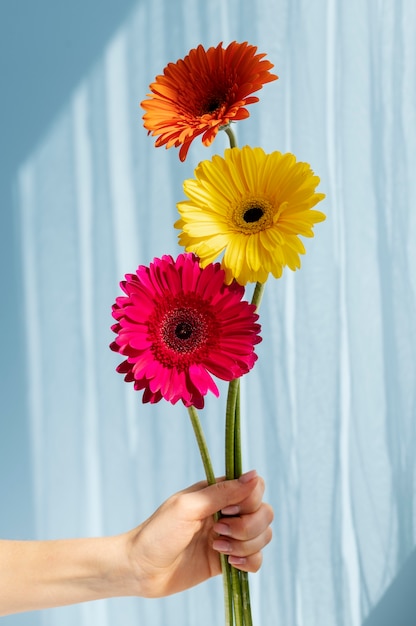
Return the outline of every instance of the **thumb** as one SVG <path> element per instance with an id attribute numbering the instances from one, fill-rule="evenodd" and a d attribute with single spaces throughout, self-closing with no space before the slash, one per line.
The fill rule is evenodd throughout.
<path id="1" fill-rule="evenodd" d="M 223 509 L 236 505 L 246 499 L 257 485 L 257 474 L 256 470 L 252 470 L 242 475 L 237 479 L 229 480 L 223 480 L 199 490 L 188 493 L 189 497 L 189 507 L 188 511 L 193 519 L 203 519 Z"/>

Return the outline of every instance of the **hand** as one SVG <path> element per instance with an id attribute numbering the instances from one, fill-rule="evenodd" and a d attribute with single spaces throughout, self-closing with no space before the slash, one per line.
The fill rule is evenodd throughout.
<path id="1" fill-rule="evenodd" d="M 203 581 L 221 572 L 219 552 L 227 554 L 229 562 L 236 567 L 247 572 L 256 572 L 262 563 L 261 549 L 271 540 L 272 532 L 270 527 L 273 517 L 272 507 L 262 501 L 264 490 L 264 480 L 253 471 L 242 476 L 237 480 L 226 481 L 222 479 L 214 485 L 208 486 L 204 483 L 199 483 L 170 497 L 152 516 L 137 528 L 127 534 L 127 550 L 137 588 L 137 595 L 148 597 L 159 597 L 179 592 Z M 220 510 L 225 517 L 214 523 L 213 514 Z"/>
<path id="2" fill-rule="evenodd" d="M 230 563 L 245 571 L 256 572 L 262 563 L 261 550 L 271 539 L 270 524 L 273 518 L 272 507 L 262 502 L 265 482 L 252 471 L 236 480 L 228 481 L 221 480 L 212 486 L 199 483 L 171 497 L 146 521 L 134 530 L 116 536 L 42 541 L 20 541 L 0 540 L 0 615 L 60 606 L 106 598 L 132 595 L 150 597 L 159 597 L 181 591 L 220 573 L 219 551 L 228 554 Z M 221 510 L 224 516 L 214 524 L 213 514 Z"/>

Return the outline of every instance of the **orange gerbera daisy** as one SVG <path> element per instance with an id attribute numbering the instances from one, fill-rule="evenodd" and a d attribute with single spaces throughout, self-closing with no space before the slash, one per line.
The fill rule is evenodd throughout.
<path id="1" fill-rule="evenodd" d="M 191 143 L 197 136 L 202 135 L 202 142 L 206 147 L 211 144 L 221 127 L 228 125 L 232 121 L 237 121 L 249 117 L 249 113 L 245 107 L 260 100 L 251 93 L 261 89 L 263 85 L 279 78 L 268 70 L 274 67 L 271 62 L 264 60 L 265 54 L 257 54 L 257 47 L 246 43 L 233 42 L 225 48 L 220 44 L 207 50 L 201 45 L 191 50 L 185 58 L 169 64 L 150 86 L 151 92 L 141 105 L 146 111 L 143 117 L 145 128 L 154 136 L 159 136 L 155 142 L 156 148 L 165 144 L 167 148 L 181 146 L 179 154 L 181 161 L 185 160 Z"/>

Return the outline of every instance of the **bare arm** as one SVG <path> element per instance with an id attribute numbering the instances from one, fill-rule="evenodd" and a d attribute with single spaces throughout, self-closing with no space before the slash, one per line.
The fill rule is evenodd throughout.
<path id="1" fill-rule="evenodd" d="M 205 483 L 200 483 L 171 497 L 144 523 L 127 533 L 111 537 L 42 541 L 0 541 L 0 615 L 65 605 L 118 596 L 135 596 L 158 597 L 178 592 L 220 573 L 218 552 L 229 554 L 230 563 L 246 571 L 257 571 L 261 564 L 261 550 L 271 539 L 270 524 L 274 515 L 270 506 L 262 502 L 265 482 L 252 472 L 237 480 L 220 482 L 208 488 Z M 212 515 L 220 509 L 233 514 L 214 525 Z"/>
<path id="2" fill-rule="evenodd" d="M 0 615 L 18 612 L 59 606 L 125 594 L 129 583 L 129 571 L 127 565 L 127 557 L 123 563 L 123 557 L 126 553 L 126 537 L 121 535 L 114 537 L 45 541 L 0 541 Z"/>

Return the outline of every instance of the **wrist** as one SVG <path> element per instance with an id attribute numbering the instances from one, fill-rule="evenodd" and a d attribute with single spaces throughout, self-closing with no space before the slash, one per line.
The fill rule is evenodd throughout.
<path id="1" fill-rule="evenodd" d="M 125 560 L 123 568 L 124 573 L 125 595 L 150 598 L 159 596 L 156 589 L 157 583 L 152 567 L 146 567 L 147 558 L 142 549 L 143 547 L 142 530 L 144 525 L 141 525 L 121 536 L 124 543 L 123 553 L 125 556 Z"/>
<path id="2" fill-rule="evenodd" d="M 104 565 L 103 576 L 107 582 L 108 588 L 113 590 L 112 597 L 132 596 L 136 597 L 140 596 L 145 597 L 146 577 L 140 565 L 137 555 L 137 539 L 140 532 L 140 526 L 138 528 L 111 538 L 113 543 L 114 559 L 111 563 Z"/>

